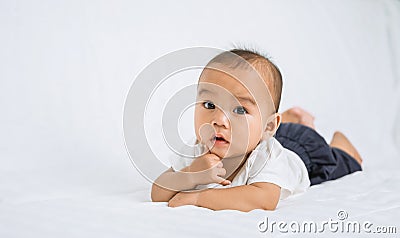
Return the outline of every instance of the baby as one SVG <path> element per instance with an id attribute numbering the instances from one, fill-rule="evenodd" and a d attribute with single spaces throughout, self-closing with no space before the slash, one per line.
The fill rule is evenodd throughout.
<path id="1" fill-rule="evenodd" d="M 170 207 L 193 205 L 216 210 L 229 209 L 243 211 L 250 211 L 254 209 L 274 210 L 280 200 L 296 194 L 303 193 L 311 185 L 338 178 L 350 173 L 361 170 L 361 158 L 357 151 L 344 135 L 339 132 L 335 133 L 329 146 L 315 130 L 312 115 L 300 108 L 292 108 L 281 114 L 278 113 L 282 89 L 282 79 L 280 71 L 269 59 L 254 51 L 241 49 L 234 49 L 218 55 L 211 60 L 202 72 L 198 84 L 195 111 L 195 123 L 196 141 L 192 159 L 180 157 L 173 162 L 172 167 L 160 175 L 153 183 L 151 197 L 153 202 L 167 202 Z"/>

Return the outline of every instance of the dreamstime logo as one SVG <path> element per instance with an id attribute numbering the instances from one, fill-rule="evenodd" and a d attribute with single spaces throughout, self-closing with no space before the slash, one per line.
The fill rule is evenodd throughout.
<path id="1" fill-rule="evenodd" d="M 343 210 L 339 210 L 337 214 L 338 219 L 340 220 L 344 220 L 348 218 L 348 214 L 347 212 Z"/>
<path id="2" fill-rule="evenodd" d="M 369 221 L 360 222 L 358 221 L 349 221 L 347 211 L 343 210 L 339 210 L 337 213 L 337 219 L 330 218 L 325 221 L 316 222 L 312 221 L 305 221 L 301 222 L 295 221 L 288 222 L 284 221 L 270 221 L 268 217 L 266 217 L 261 221 L 259 222 L 257 227 L 260 232 L 264 233 L 268 231 L 272 233 L 276 231 L 282 233 L 322 233 L 326 232 L 337 233 L 355 233 L 392 234 L 397 233 L 397 226 L 374 226 L 374 224 Z"/>
<path id="3" fill-rule="evenodd" d="M 195 145 L 187 144 L 183 141 L 178 129 L 180 120 L 185 112 L 195 107 L 196 103 L 196 95 L 198 84 L 198 78 L 189 82 L 182 86 L 171 89 L 168 96 L 164 99 L 162 113 L 158 112 L 162 120 L 162 129 L 151 135 L 147 135 L 146 128 L 154 129 L 151 116 L 146 118 L 151 100 L 155 98 L 159 88 L 172 77 L 178 74 L 195 69 L 204 69 L 214 57 L 226 51 L 220 49 L 204 47 L 193 47 L 172 52 L 157 59 L 142 70 L 133 82 L 125 100 L 123 119 L 123 126 L 125 145 L 131 161 L 140 174 L 150 182 L 154 182 L 157 177 L 169 167 L 164 163 L 165 159 L 157 156 L 150 144 L 150 140 L 156 138 L 162 138 L 170 151 L 181 157 L 189 158 L 194 160 L 195 156 L 192 152 L 196 149 Z M 210 132 L 210 124 L 205 124 L 198 130 L 206 129 Z M 231 54 L 246 64 L 250 64 L 237 55 Z M 241 127 L 248 128 L 247 118 Z M 232 96 L 231 92 L 226 90 L 222 93 Z M 268 89 L 260 76 L 260 79 L 267 91 Z M 242 83 L 244 82 L 236 76 L 233 76 Z M 216 69 L 225 73 L 224 69 Z M 241 135 L 246 136 L 248 132 Z M 249 89 L 250 94 L 254 93 Z M 228 116 L 228 120 L 232 119 Z"/>

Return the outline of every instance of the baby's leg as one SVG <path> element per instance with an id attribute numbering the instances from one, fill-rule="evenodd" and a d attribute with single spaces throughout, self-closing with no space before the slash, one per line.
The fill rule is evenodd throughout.
<path id="1" fill-rule="evenodd" d="M 333 136 L 331 141 L 330 144 L 331 147 L 335 147 L 340 149 L 344 151 L 350 155 L 361 165 L 362 163 L 362 159 L 360 155 L 356 149 L 343 133 L 336 131 Z"/>
<path id="2" fill-rule="evenodd" d="M 310 113 L 299 107 L 294 107 L 287 110 L 282 113 L 282 123 L 295 123 L 304 125 L 312 128 L 315 129 L 314 120 L 315 118 Z"/>

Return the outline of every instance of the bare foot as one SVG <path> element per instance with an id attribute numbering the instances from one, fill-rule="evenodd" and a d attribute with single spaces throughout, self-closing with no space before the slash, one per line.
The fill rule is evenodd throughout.
<path id="1" fill-rule="evenodd" d="M 338 131 L 336 131 L 333 136 L 330 145 L 331 147 L 335 147 L 340 149 L 344 151 L 350 155 L 361 165 L 362 163 L 362 159 L 360 155 L 356 149 L 344 134 Z"/>
<path id="2" fill-rule="evenodd" d="M 293 107 L 289 109 L 282 113 L 282 122 L 284 123 L 288 123 L 288 122 L 301 124 L 312 128 L 315 129 L 314 121 L 315 117 L 308 112 L 303 109 L 299 107 Z"/>

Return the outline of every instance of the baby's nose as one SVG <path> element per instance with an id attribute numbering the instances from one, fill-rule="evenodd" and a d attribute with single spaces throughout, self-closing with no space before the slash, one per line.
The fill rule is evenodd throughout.
<path id="1" fill-rule="evenodd" d="M 229 118 L 226 113 L 222 110 L 221 109 L 217 109 L 216 111 L 215 109 L 213 120 L 211 124 L 213 125 L 222 126 L 226 128 L 229 128 L 229 124 L 230 122 Z"/>

